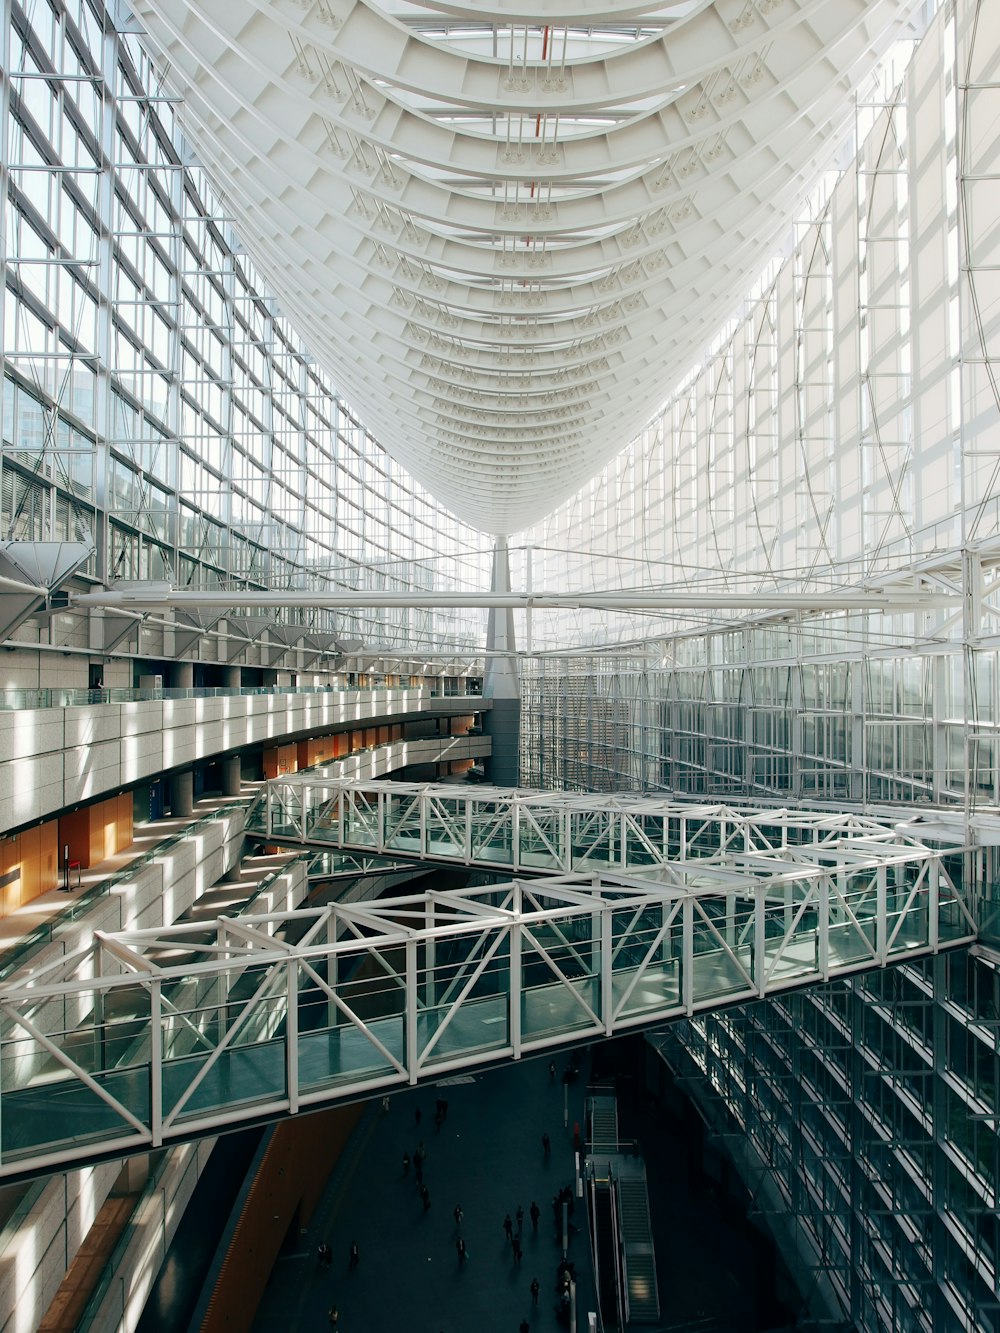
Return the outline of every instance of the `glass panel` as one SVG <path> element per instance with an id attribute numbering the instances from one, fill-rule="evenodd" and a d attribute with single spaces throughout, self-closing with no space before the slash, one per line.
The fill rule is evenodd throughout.
<path id="1" fill-rule="evenodd" d="M 725 947 L 726 934 L 725 905 L 722 900 L 700 899 L 695 903 L 692 939 L 692 994 L 695 1002 L 753 990 L 752 986 L 740 968 L 740 963 L 750 976 L 754 975 L 751 945 L 752 929 L 745 932 L 746 939 L 742 942 L 737 935 L 735 944 Z"/>
<path id="2" fill-rule="evenodd" d="M 765 976 L 769 985 L 812 974 L 819 970 L 819 928 L 815 894 L 808 886 L 786 885 L 782 890 L 784 902 L 767 901 L 764 910 L 765 942 Z"/>
<path id="3" fill-rule="evenodd" d="M 511 806 L 503 803 L 496 804 L 472 801 L 471 806 L 471 824 L 472 854 L 474 859 L 506 865 L 513 865 L 513 814 Z"/>
<path id="4" fill-rule="evenodd" d="M 612 921 L 612 995 L 615 1012 L 622 1017 L 661 1010 L 681 1003 L 680 932 L 678 917 L 661 937 L 662 922 L 671 905 L 658 904 L 645 909 L 638 915 L 631 909 L 615 912 Z"/>

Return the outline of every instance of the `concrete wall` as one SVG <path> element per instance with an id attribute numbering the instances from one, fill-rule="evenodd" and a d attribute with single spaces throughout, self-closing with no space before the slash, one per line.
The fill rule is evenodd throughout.
<path id="1" fill-rule="evenodd" d="M 468 715 L 470 705 L 467 697 L 433 697 L 424 689 L 384 689 L 361 692 L 239 696 L 162 700 L 34 710 L 0 711 L 0 829 L 14 830 L 66 808 L 86 802 L 167 771 L 251 745 L 279 742 L 381 718 Z"/>
<path id="2" fill-rule="evenodd" d="M 33 1333 L 56 1293 L 68 1267 L 120 1173 L 120 1160 L 93 1167 L 56 1174 L 28 1187 L 24 1205 L 0 1232 L 0 1330 L 4 1333 Z M 172 846 L 146 866 L 120 892 L 100 900 L 86 920 L 73 924 L 59 941 L 32 960 L 36 965 L 84 944 L 94 929 L 140 928 L 174 920 L 234 864 L 243 840 L 243 811 L 236 810 L 202 827 L 190 839 Z M 104 1298 L 96 1329 L 132 1328 L 210 1150 L 210 1142 L 170 1149 L 171 1160 L 155 1181 L 150 1181 L 135 1214 L 126 1251 Z M 308 890 L 304 865 L 296 860 L 272 881 L 247 909 L 249 915 L 292 909 L 303 901 Z M 31 1017 L 42 1029 L 61 1024 L 66 1018 L 60 1006 L 50 1014 L 37 1011 Z"/>

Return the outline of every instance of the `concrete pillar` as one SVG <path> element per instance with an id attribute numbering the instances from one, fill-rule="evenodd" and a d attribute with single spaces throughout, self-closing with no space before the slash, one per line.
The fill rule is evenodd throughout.
<path id="1" fill-rule="evenodd" d="M 194 667 L 192 662 L 176 662 L 171 665 L 169 685 L 173 688 L 189 689 L 194 687 Z"/>
<path id="2" fill-rule="evenodd" d="M 194 813 L 193 786 L 193 770 L 189 769 L 171 775 L 171 814 L 176 817 L 191 817 Z"/>
<path id="3" fill-rule="evenodd" d="M 487 650 L 510 655 L 487 657 L 483 692 L 484 696 L 492 700 L 492 708 L 484 715 L 484 732 L 491 737 L 492 751 L 488 764 L 488 777 L 497 786 L 517 786 L 519 778 L 519 743 L 520 703 L 514 629 L 513 609 L 490 609 L 488 616 Z M 495 592 L 510 592 L 509 560 L 506 539 L 499 538 L 494 549 L 491 590 Z"/>
<path id="4" fill-rule="evenodd" d="M 222 792 L 225 797 L 238 797 L 241 793 L 241 759 L 238 754 L 223 757 L 221 761 L 222 779 Z"/>
<path id="5" fill-rule="evenodd" d="M 238 854 L 233 864 L 226 871 L 222 877 L 221 882 L 226 883 L 238 883 L 242 881 L 242 859 L 245 852 L 246 842 L 244 839 L 240 845 Z"/>
<path id="6" fill-rule="evenodd" d="M 231 689 L 237 689 L 241 688 L 242 682 L 242 668 L 238 665 L 226 665 L 221 668 L 222 672 L 222 682 L 224 688 Z"/>

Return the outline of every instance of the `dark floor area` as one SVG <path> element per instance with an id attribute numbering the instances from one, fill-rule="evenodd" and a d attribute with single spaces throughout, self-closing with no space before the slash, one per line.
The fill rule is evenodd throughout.
<path id="1" fill-rule="evenodd" d="M 341 1333 L 514 1333 L 526 1317 L 533 1333 L 557 1333 L 555 1271 L 561 1254 L 553 1226 L 552 1198 L 561 1185 L 573 1182 L 573 1125 L 584 1123 L 586 1060 L 578 1084 L 550 1083 L 547 1057 L 486 1072 L 476 1072 L 392 1097 L 387 1114 L 374 1105 L 333 1177 L 307 1233 L 292 1239 L 278 1262 L 254 1324 L 254 1333 L 329 1328 L 327 1312 L 336 1303 Z M 640 1138 L 647 1165 L 661 1299 L 660 1333 L 752 1333 L 781 1326 L 783 1313 L 774 1300 L 773 1255 L 767 1242 L 702 1171 L 700 1147 L 685 1133 L 683 1119 L 666 1115 L 643 1088 L 642 1039 L 595 1045 L 593 1076 L 617 1080 L 623 1136 Z M 595 1301 L 584 1219 L 569 1251 L 582 1277 L 576 1328 L 584 1331 Z M 422 1140 L 428 1154 L 423 1174 L 431 1197 L 426 1212 L 419 1197 L 413 1167 L 405 1177 L 401 1158 Z M 518 1267 L 502 1229 L 505 1213 L 514 1217 L 519 1203 L 525 1210 L 524 1259 Z M 314 1254 L 323 1239 L 333 1247 L 333 1268 L 321 1271 Z M 439 1131 L 433 1124 L 436 1098 L 447 1097 L 448 1115 Z M 533 1198 L 542 1210 L 537 1235 L 532 1233 L 528 1212 Z M 532 1308 L 528 1284 L 536 1274 L 542 1290 L 537 1310 Z M 468 1247 L 468 1263 L 460 1266 L 454 1242 L 461 1233 Z M 356 1239 L 361 1260 L 356 1271 L 349 1271 L 350 1245 Z M 541 1133 L 552 1136 L 552 1156 L 544 1160 Z M 453 1211 L 458 1202 L 465 1213 L 460 1232 Z M 569 1095 L 568 1125 L 564 1126 L 564 1098 Z"/>
<path id="2" fill-rule="evenodd" d="M 393 1097 L 386 1115 L 376 1106 L 359 1129 L 348 1160 L 338 1168 L 309 1230 L 278 1263 L 254 1325 L 255 1333 L 272 1333 L 328 1327 L 327 1310 L 336 1303 L 341 1333 L 487 1333 L 516 1330 L 526 1317 L 533 1333 L 556 1333 L 556 1266 L 562 1253 L 555 1239 L 551 1201 L 558 1188 L 573 1181 L 572 1131 L 583 1112 L 583 1083 L 571 1087 L 568 1130 L 563 1124 L 563 1086 L 549 1081 L 547 1058 L 468 1075 Z M 594 1303 L 584 1229 L 571 1242 L 570 1256 L 581 1274 L 579 1327 L 586 1328 L 586 1312 Z M 424 1175 L 431 1206 L 424 1211 L 412 1167 L 405 1177 L 401 1160 L 423 1140 L 427 1152 Z M 502 1228 L 506 1212 L 514 1219 L 519 1203 L 525 1211 L 522 1262 L 518 1266 Z M 324 1238 L 332 1246 L 334 1261 L 329 1273 L 318 1269 L 315 1248 Z M 436 1098 L 448 1099 L 448 1115 L 439 1131 L 434 1126 Z M 356 1238 L 361 1259 L 356 1272 L 349 1272 L 350 1245 Z M 462 1267 L 455 1248 L 459 1233 L 466 1239 L 469 1257 Z M 529 1210 L 533 1199 L 542 1211 L 537 1233 L 532 1232 Z M 541 1289 L 537 1310 L 532 1305 L 529 1286 L 536 1275 Z M 544 1131 L 552 1138 L 551 1158 L 545 1160 L 540 1139 Z M 465 1212 L 460 1232 L 452 1215 L 457 1203 Z"/>

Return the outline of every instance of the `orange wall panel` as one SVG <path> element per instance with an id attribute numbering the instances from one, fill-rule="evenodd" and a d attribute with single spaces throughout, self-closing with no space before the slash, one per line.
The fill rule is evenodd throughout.
<path id="1" fill-rule="evenodd" d="M 128 792 L 120 794 L 117 798 L 117 815 L 116 824 L 117 828 L 116 851 L 122 851 L 131 846 L 134 838 L 134 806 L 133 793 Z"/>
<path id="2" fill-rule="evenodd" d="M 17 836 L 0 841 L 0 880 L 10 878 L 10 882 L 0 886 L 0 916 L 6 915 L 36 898 L 58 887 L 58 821 L 50 821 L 45 824 L 26 830 Z"/>
<path id="3" fill-rule="evenodd" d="M 89 868 L 91 847 L 90 842 L 90 819 L 89 810 L 85 808 L 60 817 L 58 824 L 58 838 L 60 859 L 64 845 L 69 847 L 69 860 L 78 860 L 83 868 Z"/>
<path id="4" fill-rule="evenodd" d="M 291 743 L 283 746 L 265 749 L 263 757 L 264 774 L 265 778 L 275 778 L 284 774 L 297 772 L 298 752 L 296 743 Z"/>
<path id="5" fill-rule="evenodd" d="M 22 837 L 16 836 L 0 841 L 0 880 L 10 880 L 0 886 L 0 916 L 6 916 L 21 904 L 23 872 L 21 850 Z"/>
<path id="6" fill-rule="evenodd" d="M 38 886 L 36 896 L 46 893 L 57 887 L 59 883 L 59 858 L 58 821 L 52 820 L 40 826 L 37 831 L 39 838 L 38 865 Z"/>

